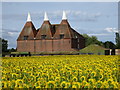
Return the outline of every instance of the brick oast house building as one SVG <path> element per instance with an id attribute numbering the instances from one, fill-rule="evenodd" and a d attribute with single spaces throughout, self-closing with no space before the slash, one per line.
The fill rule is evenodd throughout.
<path id="1" fill-rule="evenodd" d="M 76 31 L 72 28 L 71 27 L 67 19 L 66 14 L 63 10 L 63 15 L 62 20 L 60 24 L 51 24 L 49 20 L 46 11 L 44 17 L 44 21 L 40 28 L 36 30 L 36 29 L 33 23 L 32 22 L 29 12 L 28 15 L 27 21 L 22 30 L 17 40 L 17 51 L 20 52 L 32 52 L 36 53 L 43 52 L 54 52 L 71 51 L 77 51 L 85 47 L 85 40 L 83 36 L 81 35 Z"/>

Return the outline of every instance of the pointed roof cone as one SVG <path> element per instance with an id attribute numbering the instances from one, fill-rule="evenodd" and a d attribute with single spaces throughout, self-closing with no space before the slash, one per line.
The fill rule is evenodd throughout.
<path id="1" fill-rule="evenodd" d="M 67 20 L 67 17 L 65 11 L 63 11 L 62 21 L 63 20 Z"/>
<path id="2" fill-rule="evenodd" d="M 49 21 L 48 17 L 46 12 L 45 11 L 44 17 L 44 21 Z"/>
<path id="3" fill-rule="evenodd" d="M 36 29 L 34 25 L 31 21 L 30 21 L 26 22 L 26 23 L 23 28 L 17 40 L 24 40 L 24 36 L 28 36 L 28 40 L 34 39 L 34 37 L 35 37 L 37 33 Z"/>
<path id="4" fill-rule="evenodd" d="M 46 12 L 45 11 L 44 17 L 44 21 L 40 28 L 38 30 L 36 37 L 36 39 L 41 39 L 41 37 L 39 36 L 43 35 L 47 35 L 46 39 L 50 39 L 52 36 L 51 31 L 52 27 L 51 29 L 51 23 L 50 23 Z"/>
<path id="5" fill-rule="evenodd" d="M 29 11 L 28 13 L 27 22 L 30 22 L 31 21 L 31 17 Z"/>
<path id="6" fill-rule="evenodd" d="M 69 26 L 70 27 L 69 23 L 67 19 L 67 17 L 65 11 L 63 11 L 63 13 L 62 20 L 60 24 L 65 24 Z"/>

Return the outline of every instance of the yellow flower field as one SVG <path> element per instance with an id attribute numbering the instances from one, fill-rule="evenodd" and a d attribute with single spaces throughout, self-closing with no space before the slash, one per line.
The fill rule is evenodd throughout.
<path id="1" fill-rule="evenodd" d="M 119 80 L 118 76 L 119 68 L 118 69 L 119 64 L 118 61 L 120 61 L 119 57 L 118 56 L 114 56 L 96 55 L 64 55 L 60 56 L 44 56 L 24 57 L 14 57 L 8 58 L 10 57 L 4 57 L 2 60 L 2 88 L 47 88 L 118 88 Z"/>

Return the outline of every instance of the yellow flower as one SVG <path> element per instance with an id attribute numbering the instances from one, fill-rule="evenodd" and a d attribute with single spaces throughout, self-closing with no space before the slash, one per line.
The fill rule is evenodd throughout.
<path id="1" fill-rule="evenodd" d="M 3 87 L 10 88 L 27 88 L 31 87 L 42 88 L 48 87 L 49 88 L 53 87 L 56 88 L 72 88 L 70 87 L 77 88 L 102 88 L 113 88 L 111 87 L 117 88 L 119 87 L 118 78 L 118 76 L 117 78 L 119 68 L 117 68 L 118 66 L 118 64 L 116 64 L 119 58 L 117 55 L 112 56 L 112 55 L 107 56 L 103 55 L 78 55 L 63 55 L 61 56 L 42 56 L 24 57 L 16 57 L 12 58 L 3 57 L 2 62 L 2 71 L 1 70 L 2 76 L 2 81 Z"/>
<path id="2" fill-rule="evenodd" d="M 56 77 L 55 80 L 56 81 L 60 81 L 60 77 Z"/>
<path id="3" fill-rule="evenodd" d="M 80 85 L 82 85 L 78 82 L 72 82 L 72 86 L 77 86 L 75 87 L 80 88 Z"/>
<path id="4" fill-rule="evenodd" d="M 91 76 L 94 77 L 96 76 L 96 72 L 94 71 L 92 71 Z"/>
<path id="5" fill-rule="evenodd" d="M 82 81 L 86 80 L 86 77 L 85 76 L 81 76 L 80 78 Z"/>
<path id="6" fill-rule="evenodd" d="M 72 88 L 79 88 L 75 85 L 72 85 Z"/>
<path id="7" fill-rule="evenodd" d="M 87 83 L 83 86 L 86 88 L 90 88 L 91 85 L 88 83 Z"/>
<path id="8" fill-rule="evenodd" d="M 55 81 L 48 81 L 46 84 L 46 88 L 52 88 L 50 87 L 55 88 Z"/>
<path id="9" fill-rule="evenodd" d="M 60 85 L 62 88 L 66 86 L 67 82 L 65 81 L 63 81 Z"/>
<path id="10" fill-rule="evenodd" d="M 77 77 L 73 77 L 72 81 L 76 81 L 77 83 L 78 79 Z"/>

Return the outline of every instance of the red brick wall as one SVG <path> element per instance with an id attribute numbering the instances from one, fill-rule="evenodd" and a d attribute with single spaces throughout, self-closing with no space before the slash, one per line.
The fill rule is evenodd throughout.
<path id="1" fill-rule="evenodd" d="M 58 39 L 54 40 L 36 40 L 36 52 L 53 52 L 66 51 L 71 51 L 72 50 L 71 47 L 71 40 L 69 39 Z"/>
<path id="2" fill-rule="evenodd" d="M 73 40 L 69 39 L 55 39 L 53 40 L 29 40 L 17 41 L 17 51 L 20 52 L 38 52 L 36 53 L 43 52 L 52 52 L 67 51 L 76 51 L 77 49 L 78 48 L 74 49 L 76 48 L 72 48 L 72 45 L 76 45 L 76 43 L 75 43 L 71 41 Z M 80 48 L 83 48 L 84 46 L 84 40 L 79 40 L 79 43 L 78 43 Z"/>
<path id="3" fill-rule="evenodd" d="M 17 41 L 17 51 L 20 52 L 34 52 L 34 40 L 24 40 L 20 41 Z"/>
<path id="4" fill-rule="evenodd" d="M 36 44 L 35 42 L 36 46 L 35 44 L 36 50 L 36 52 L 52 52 L 52 41 L 50 40 L 36 40 Z"/>
<path id="5" fill-rule="evenodd" d="M 53 50 L 54 52 L 61 51 L 71 51 L 71 40 L 69 39 L 57 39 L 53 41 L 53 48 L 54 46 Z"/>

